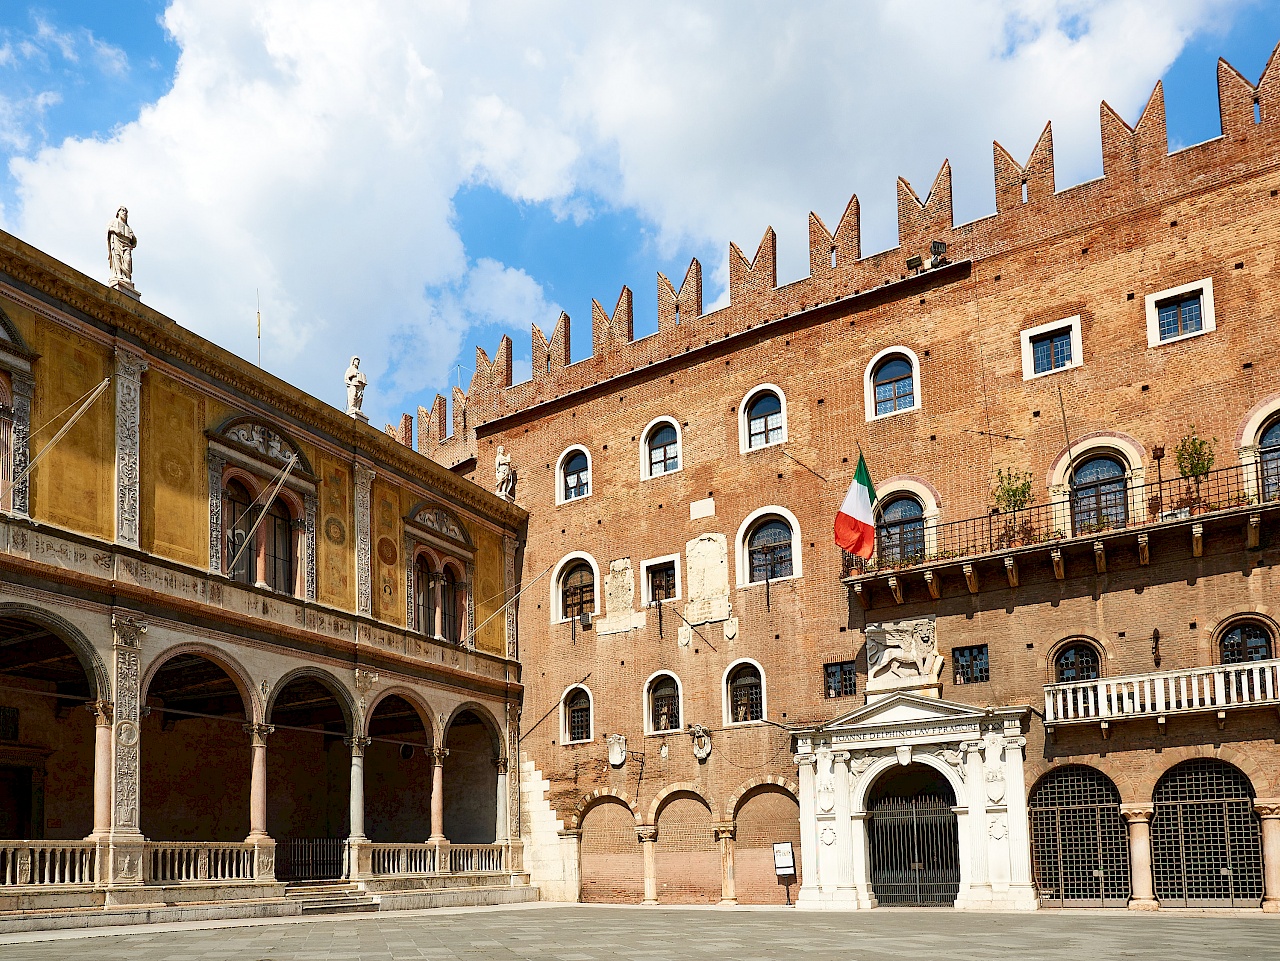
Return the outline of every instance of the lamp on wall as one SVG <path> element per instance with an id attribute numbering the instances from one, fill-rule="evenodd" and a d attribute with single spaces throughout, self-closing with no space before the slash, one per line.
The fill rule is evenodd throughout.
<path id="1" fill-rule="evenodd" d="M 1161 663 L 1160 640 L 1160 633 L 1157 627 L 1152 633 L 1152 654 L 1154 666 L 1158 668 Z"/>

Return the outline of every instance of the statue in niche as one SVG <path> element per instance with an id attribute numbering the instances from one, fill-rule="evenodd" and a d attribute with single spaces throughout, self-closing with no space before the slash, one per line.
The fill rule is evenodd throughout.
<path id="1" fill-rule="evenodd" d="M 133 252 L 137 245 L 136 235 L 128 223 L 128 209 L 121 206 L 107 229 L 107 242 L 112 285 L 121 284 L 129 287 L 133 287 L 132 280 Z"/>
<path id="2" fill-rule="evenodd" d="M 506 453 L 504 447 L 500 445 L 497 449 L 495 460 L 495 493 L 500 497 L 508 501 L 514 501 L 514 493 L 516 481 L 516 475 L 511 463 L 511 458 Z"/>
<path id="3" fill-rule="evenodd" d="M 361 416 L 364 393 L 367 386 L 367 377 L 360 369 L 360 357 L 353 356 L 345 375 L 348 405 L 347 414 L 354 416 Z"/>

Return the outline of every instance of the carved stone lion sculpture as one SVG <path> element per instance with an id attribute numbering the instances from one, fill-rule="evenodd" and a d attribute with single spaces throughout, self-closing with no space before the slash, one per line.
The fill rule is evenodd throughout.
<path id="1" fill-rule="evenodd" d="M 933 620 L 918 620 L 886 623 L 875 627 L 868 625 L 867 631 L 868 681 L 887 675 L 903 678 L 916 676 L 935 681 L 941 676 L 942 658 L 937 652 Z"/>

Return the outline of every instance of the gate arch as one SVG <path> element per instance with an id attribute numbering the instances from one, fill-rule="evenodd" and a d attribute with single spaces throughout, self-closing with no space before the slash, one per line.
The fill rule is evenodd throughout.
<path id="1" fill-rule="evenodd" d="M 1217 759 L 1203 758 L 1178 763 L 1161 777 L 1153 793 L 1154 814 L 1151 829 L 1152 865 L 1155 896 L 1162 905 L 1196 907 L 1258 907 L 1263 895 L 1262 853 L 1259 822 L 1253 810 L 1254 790 L 1250 780 L 1238 768 Z"/>
<path id="2" fill-rule="evenodd" d="M 949 777 L 931 765 L 916 763 L 884 772 L 869 784 L 865 794 L 872 890 L 881 905 L 955 905 L 960 883 L 959 824 L 954 809 L 958 798 Z"/>
<path id="3" fill-rule="evenodd" d="M 1115 784 L 1104 773 L 1086 765 L 1067 765 L 1045 772 L 1031 791 L 1028 804 L 1031 832 L 1033 876 L 1042 905 L 1064 907 L 1126 907 L 1131 894 L 1128 837 L 1120 812 L 1121 795 Z"/>

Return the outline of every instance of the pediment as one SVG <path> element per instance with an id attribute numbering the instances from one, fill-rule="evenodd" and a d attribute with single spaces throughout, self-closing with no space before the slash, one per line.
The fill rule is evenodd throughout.
<path id="1" fill-rule="evenodd" d="M 0 310 L 0 347 L 8 353 L 17 355 L 25 360 L 34 360 L 37 356 L 27 344 L 17 328 L 3 310 Z"/>
<path id="2" fill-rule="evenodd" d="M 216 438 L 248 454 L 278 467 L 287 464 L 291 458 L 297 457 L 294 473 L 310 476 L 312 472 L 309 462 L 296 443 L 277 428 L 250 417 L 235 417 L 225 422 L 212 433 Z"/>
<path id="3" fill-rule="evenodd" d="M 412 523 L 445 538 L 472 547 L 472 541 L 465 527 L 456 515 L 437 503 L 431 502 L 422 502 L 414 507 L 409 513 L 406 519 Z"/>
<path id="4" fill-rule="evenodd" d="M 899 692 L 886 696 L 824 724 L 822 730 L 832 733 L 855 728 L 860 729 L 879 726 L 894 727 L 924 723 L 962 723 L 968 721 L 976 725 L 991 716 L 991 711 L 980 707 L 906 692 Z"/>

